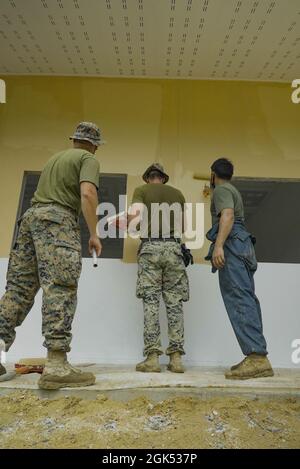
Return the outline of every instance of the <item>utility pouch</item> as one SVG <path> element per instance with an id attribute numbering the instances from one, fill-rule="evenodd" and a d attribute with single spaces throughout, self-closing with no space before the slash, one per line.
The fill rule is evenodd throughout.
<path id="1" fill-rule="evenodd" d="M 181 250 L 185 266 L 188 267 L 190 263 L 191 265 L 195 263 L 194 262 L 193 256 L 191 253 L 190 249 L 187 248 L 185 244 L 181 244 Z"/>

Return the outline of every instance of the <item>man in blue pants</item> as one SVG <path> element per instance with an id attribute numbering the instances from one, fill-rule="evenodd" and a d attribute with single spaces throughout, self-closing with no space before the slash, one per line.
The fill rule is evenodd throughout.
<path id="1" fill-rule="evenodd" d="M 234 169 L 232 163 L 223 157 L 214 162 L 211 168 L 211 186 L 213 190 L 211 207 L 212 227 L 207 234 L 207 237 L 212 243 L 206 260 L 211 260 L 214 272 L 219 271 L 219 283 L 222 296 L 229 318 L 242 351 L 246 357 L 242 362 L 232 367 L 224 376 L 228 379 L 246 379 L 273 376 L 274 374 L 270 363 L 267 357 L 267 347 L 263 332 L 262 318 L 259 300 L 255 295 L 254 274 L 257 269 L 257 262 L 251 234 L 247 232 L 244 223 L 244 209 L 241 194 L 230 182 Z"/>

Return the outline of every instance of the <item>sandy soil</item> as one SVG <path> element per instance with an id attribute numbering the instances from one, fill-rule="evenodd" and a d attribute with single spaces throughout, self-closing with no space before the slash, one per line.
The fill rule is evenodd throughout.
<path id="1" fill-rule="evenodd" d="M 0 448 L 181 448 L 300 448 L 300 399 L 248 400 L 244 398 L 220 397 L 203 400 L 192 397 L 176 397 L 157 403 L 142 397 L 126 402 L 112 400 L 100 394 L 93 401 L 74 397 L 65 397 L 53 400 L 41 399 L 29 391 L 18 391 L 0 398 Z"/>

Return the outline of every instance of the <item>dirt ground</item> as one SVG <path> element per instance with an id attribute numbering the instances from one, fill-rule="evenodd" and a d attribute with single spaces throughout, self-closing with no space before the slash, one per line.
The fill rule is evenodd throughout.
<path id="1" fill-rule="evenodd" d="M 158 402 L 150 401 L 143 396 L 127 402 L 113 400 L 100 393 L 94 401 L 71 396 L 54 399 L 41 399 L 31 392 L 18 391 L 0 398 L 0 448 L 156 448 L 179 448 L 300 448 L 300 399 L 249 400 L 242 397 L 217 397 L 204 400 L 193 397 L 177 397 Z"/>

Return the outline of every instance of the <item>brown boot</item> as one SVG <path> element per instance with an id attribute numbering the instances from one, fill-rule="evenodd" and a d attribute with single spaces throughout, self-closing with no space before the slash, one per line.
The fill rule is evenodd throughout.
<path id="1" fill-rule="evenodd" d="M 4 366 L 0 363 L 0 376 L 6 374 L 6 370 Z"/>
<path id="2" fill-rule="evenodd" d="M 175 352 L 170 354 L 170 361 L 168 367 L 167 367 L 169 371 L 176 373 L 184 373 L 184 368 L 182 364 L 181 356 L 180 352 Z"/>
<path id="3" fill-rule="evenodd" d="M 136 371 L 143 372 L 161 372 L 161 369 L 159 363 L 159 354 L 156 352 L 151 352 L 153 353 L 149 353 L 149 354 L 145 360 L 141 362 L 136 365 Z"/>
<path id="4" fill-rule="evenodd" d="M 83 372 L 79 369 L 72 367 L 68 362 L 66 353 L 62 351 L 54 351 L 48 350 L 48 358 L 43 372 L 38 384 L 40 389 L 52 390 L 67 387 L 81 387 L 92 385 L 95 383 L 95 376 L 91 373 L 87 372 Z"/>
<path id="5" fill-rule="evenodd" d="M 230 370 L 232 371 L 236 369 L 240 366 L 241 366 L 244 361 L 245 361 L 247 357 L 242 360 L 242 361 L 235 365 L 231 366 Z"/>
<path id="6" fill-rule="evenodd" d="M 271 365 L 266 355 L 260 355 L 253 353 L 246 357 L 239 365 L 234 365 L 236 367 L 225 373 L 225 378 L 235 380 L 243 380 L 256 378 L 263 377 L 270 377 L 275 376 Z"/>
<path id="7" fill-rule="evenodd" d="M 242 361 L 235 365 L 231 366 L 230 370 L 232 371 L 238 368 L 243 364 L 246 359 L 247 361 L 248 356 L 246 356 Z M 257 353 L 253 353 L 252 356 L 264 357 L 264 356 L 256 354 Z"/>

